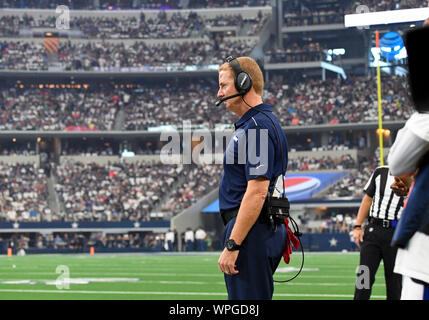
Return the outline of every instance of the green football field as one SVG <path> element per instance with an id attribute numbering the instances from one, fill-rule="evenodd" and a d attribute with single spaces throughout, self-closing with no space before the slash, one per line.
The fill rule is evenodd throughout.
<path id="1" fill-rule="evenodd" d="M 216 300 L 223 300 L 227 299 L 223 275 L 217 268 L 218 253 L 194 254 L 97 254 L 93 256 L 84 254 L 80 255 L 33 255 L 8 257 L 4 255 L 0 256 L 0 299 L 66 299 L 117 300 L 121 299 L 170 300 L 201 300 L 205 299 Z M 352 300 L 356 278 L 355 273 L 358 265 L 359 257 L 357 253 L 306 253 L 304 269 L 298 277 L 289 283 L 275 283 L 274 299 L 293 300 Z M 294 275 L 301 262 L 301 253 L 295 252 L 291 257 L 291 263 L 287 265 L 282 260 L 274 279 L 285 280 Z M 383 267 L 381 264 L 373 288 L 372 299 L 385 299 L 385 288 L 383 274 Z"/>

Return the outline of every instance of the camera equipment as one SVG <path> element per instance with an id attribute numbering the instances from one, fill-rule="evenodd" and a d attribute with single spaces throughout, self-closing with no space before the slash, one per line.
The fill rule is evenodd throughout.
<path id="1" fill-rule="evenodd" d="M 409 84 L 412 98 L 417 112 L 425 113 L 429 112 L 429 91 L 427 88 L 427 78 L 429 75 L 429 61 L 427 53 L 427 42 L 429 38 L 429 27 L 422 27 L 407 32 L 405 38 L 405 45 L 407 50 L 409 71 Z"/>

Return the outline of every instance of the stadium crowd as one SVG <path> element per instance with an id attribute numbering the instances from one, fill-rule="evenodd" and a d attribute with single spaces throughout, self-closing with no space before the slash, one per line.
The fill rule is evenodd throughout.
<path id="1" fill-rule="evenodd" d="M 222 166 L 214 164 L 188 165 L 184 166 L 155 163 L 115 163 L 104 165 L 93 163 L 85 164 L 71 160 L 66 160 L 62 164 L 53 166 L 53 174 L 56 179 L 55 190 L 60 203 L 60 211 L 51 210 L 48 200 L 49 193 L 47 189 L 47 173 L 34 165 L 24 164 L 4 165 L 0 166 L 1 178 L 1 220 L 13 222 L 48 221 L 70 221 L 74 222 L 85 221 L 147 221 L 151 219 L 150 215 L 155 209 L 159 212 L 176 215 L 192 205 L 217 187 L 222 173 Z M 348 154 L 338 159 L 328 157 L 291 159 L 288 166 L 288 171 L 325 170 L 348 170 L 357 168 L 357 164 Z M 356 197 L 361 196 L 361 183 L 370 176 L 370 167 L 359 171 L 353 170 L 351 174 L 331 188 L 325 197 L 331 198 Z"/>
<path id="2" fill-rule="evenodd" d="M 0 70 L 28 70 L 39 71 L 48 70 L 48 64 L 47 57 L 44 46 L 42 42 L 29 42 L 0 40 Z"/>
<path id="3" fill-rule="evenodd" d="M 166 165 L 159 163 L 149 165 L 142 163 L 116 163 L 103 166 L 95 163 L 85 164 L 68 160 L 57 166 L 57 173 L 58 179 L 55 189 L 64 207 L 64 211 L 55 214 L 54 220 L 69 221 L 120 221 L 124 220 L 137 221 L 145 221 L 150 220 L 149 214 L 159 202 L 162 196 L 169 191 L 169 187 L 174 183 L 183 172 L 183 167 L 176 165 Z"/>
<path id="4" fill-rule="evenodd" d="M 194 204 L 195 203 L 211 191 L 218 188 L 223 168 L 221 165 L 212 165 L 204 164 L 200 166 L 195 166 L 187 171 L 186 178 L 183 184 L 174 190 L 171 195 L 169 200 L 164 203 L 161 210 L 165 212 L 171 212 L 175 215 Z"/>
<path id="5" fill-rule="evenodd" d="M 365 77 L 350 77 L 345 80 L 339 79 L 330 79 L 324 80 L 312 79 L 294 84 L 281 83 L 273 81 L 267 84 L 266 97 L 270 103 L 274 105 L 282 125 L 307 125 L 347 123 L 377 121 L 377 87 L 374 79 Z M 383 116 L 384 120 L 405 120 L 409 118 L 413 111 L 407 89 L 408 83 L 401 76 L 394 76 L 382 81 L 382 94 Z M 367 85 L 373 81 L 374 85 Z"/>
<path id="6" fill-rule="evenodd" d="M 47 179 L 43 169 L 38 168 L 35 164 L 6 164 L 0 163 L 0 221 L 5 221 L 20 222 L 24 221 L 31 222 L 38 222 L 42 220 L 44 215 L 48 215 L 52 212 L 48 204 L 48 198 Z"/>
<path id="7" fill-rule="evenodd" d="M 344 18 L 344 9 L 340 7 L 335 7 L 334 4 L 336 3 L 332 3 L 331 7 L 326 8 L 326 2 L 324 8 L 325 9 L 315 9 L 310 6 L 307 6 L 307 3 L 300 1 L 291 1 L 286 4 L 286 7 L 284 7 L 283 22 L 284 26 L 290 27 L 301 26 L 343 23 Z"/>
<path id="8" fill-rule="evenodd" d="M 41 234 L 16 234 L 9 237 L 0 238 L 0 254 L 5 254 L 7 248 L 11 248 L 17 255 L 21 250 L 28 251 L 37 252 L 37 250 L 49 250 L 53 251 L 60 250 L 64 252 L 83 252 L 88 250 L 92 246 L 95 250 L 102 249 L 144 249 L 148 251 L 165 251 L 164 243 L 165 241 L 163 233 L 142 232 L 129 232 L 131 233 L 112 234 L 93 233 L 89 235 L 78 233 L 65 233 Z"/>
<path id="9" fill-rule="evenodd" d="M 271 0 L 231 0 L 225 1 L 203 0 L 182 1 L 180 0 L 146 0 L 134 1 L 130 0 L 102 1 L 98 1 L 98 6 L 93 5 L 97 2 L 77 0 L 70 0 L 65 4 L 71 9 L 100 10 L 142 9 L 188 9 L 211 8 L 226 8 L 241 7 L 264 6 L 271 6 Z M 372 0 L 365 0 L 355 1 L 349 0 L 343 3 L 345 9 L 345 13 L 356 13 L 357 6 L 361 5 L 365 5 L 369 8 L 371 12 L 379 11 L 428 7 L 427 0 L 403 0 L 399 1 L 387 0 L 378 1 Z M 47 9 L 55 9 L 59 4 L 50 2 L 46 0 L 28 0 L 24 1 L 12 0 L 1 0 L 0 6 L 6 8 L 24 8 Z M 293 2 L 288 8 L 288 12 L 297 14 L 297 20 L 301 18 L 300 13 L 304 13 L 304 18 L 310 12 L 314 15 L 324 15 L 328 21 L 333 10 L 324 8 L 312 11 L 312 5 L 307 1 L 303 1 L 297 5 Z M 336 16 L 343 16 L 342 14 Z"/>
<path id="10" fill-rule="evenodd" d="M 118 9 L 172 9 L 201 8 L 221 8 L 255 6 L 266 6 L 270 5 L 270 0 L 229 0 L 225 1 L 203 0 L 181 1 L 183 0 L 141 0 L 137 1 L 129 0 L 101 0 L 96 2 L 80 0 L 68 0 L 66 4 L 71 9 L 83 9 L 88 10 L 103 9 L 107 10 Z M 53 9 L 61 3 L 54 3 L 47 0 L 27 0 L 23 1 L 13 0 L 2 0 L 0 3 L 1 7 L 8 8 L 26 8 L 49 9 Z M 95 3 L 99 4 L 96 7 Z"/>
<path id="11" fill-rule="evenodd" d="M 255 17 L 245 18 L 240 14 L 219 15 L 214 18 L 210 18 L 196 12 L 175 12 L 168 17 L 166 11 L 159 11 L 156 16 L 152 15 L 147 16 L 142 11 L 139 16 L 128 17 L 126 16 L 111 17 L 107 16 L 100 17 L 94 16 L 75 16 L 71 18 L 69 23 L 70 29 L 79 32 L 75 37 L 86 39 L 166 39 L 197 38 L 205 36 L 209 36 L 213 27 L 222 27 L 229 26 L 234 29 L 236 35 L 241 35 L 247 33 L 247 35 L 255 35 L 259 33 L 262 27 L 269 18 L 269 14 L 262 14 L 261 10 Z M 15 37 L 20 35 L 20 30 L 24 30 L 55 29 L 57 19 L 55 15 L 44 17 L 39 17 L 32 15 L 25 14 L 21 16 L 15 15 L 5 15 L 0 17 L 0 37 Z"/>
<path id="12" fill-rule="evenodd" d="M 214 103 L 217 89 L 214 83 L 207 81 L 197 81 L 178 84 L 166 83 L 143 85 L 136 89 L 91 88 L 87 89 L 39 88 L 5 88 L 0 90 L 0 130 L 66 130 L 71 127 L 82 127 L 93 130 L 110 130 L 114 128 L 126 130 L 147 130 L 152 127 L 167 125 L 182 127 L 185 120 L 190 121 L 192 125 L 213 128 L 219 124 L 231 124 L 238 119 L 231 113 L 226 113 L 222 107 L 215 108 Z M 303 82 L 274 81 L 266 83 L 264 99 L 271 104 L 282 125 L 293 126 L 365 122 L 378 121 L 376 85 L 372 86 L 366 85 L 374 79 L 363 77 L 350 77 L 346 80 L 338 79 L 329 79 L 325 81 L 313 79 Z M 407 83 L 401 76 L 393 76 L 382 81 L 382 100 L 384 121 L 407 120 L 413 111 L 407 89 Z M 121 109 L 124 114 L 123 122 L 116 123 L 118 113 Z"/>
<path id="13" fill-rule="evenodd" d="M 328 233 L 349 233 L 351 232 L 356 219 L 357 215 L 348 213 L 344 214 L 337 214 L 334 212 L 328 217 L 324 217 L 321 222 L 319 226 L 318 230 L 312 230 L 313 232 Z"/>
<path id="14" fill-rule="evenodd" d="M 125 96 L 121 93 L 109 93 L 108 91 L 102 92 L 74 89 L 18 89 L 13 87 L 0 89 L 0 130 L 64 130 L 70 127 L 74 127 L 83 126 L 89 129 L 108 130 L 112 130 L 115 121 L 115 117 L 118 110 L 124 103 Z"/>
<path id="15" fill-rule="evenodd" d="M 147 86 L 138 90 L 134 100 L 126 108 L 126 117 L 124 121 L 124 126 L 125 130 L 146 130 L 150 127 L 155 127 L 165 125 L 173 125 L 182 126 L 184 120 L 190 120 L 193 126 L 203 125 L 207 127 L 213 128 L 216 123 L 231 123 L 232 116 L 228 113 L 225 113 L 222 108 L 214 108 L 214 100 L 216 96 L 216 90 L 213 83 L 205 82 L 193 82 L 186 85 L 185 91 L 181 85 L 176 86 L 168 83 L 164 86 Z"/>
<path id="16" fill-rule="evenodd" d="M 97 39 L 163 39 L 194 38 L 209 34 L 212 27 L 219 26 L 230 26 L 238 29 L 236 33 L 240 34 L 251 25 L 254 32 L 252 35 L 258 32 L 263 24 L 269 16 L 260 14 L 260 20 L 257 15 L 253 18 L 243 18 L 241 14 L 233 15 L 219 16 L 215 18 L 206 18 L 200 15 L 196 12 L 185 13 L 175 12 L 169 18 L 165 11 L 159 11 L 156 17 L 149 16 L 147 19 L 142 11 L 139 17 L 73 17 L 70 21 L 70 29 L 82 32 L 78 38 Z M 0 17 L 0 36 L 5 37 L 18 36 L 21 30 L 48 28 L 54 29 L 56 26 L 56 16 L 42 17 L 38 18 L 32 15 L 25 14 L 21 16 L 13 15 L 7 15 Z"/>
<path id="17" fill-rule="evenodd" d="M 113 71 L 128 68 L 141 68 L 145 67 L 150 68 L 161 66 L 168 67 L 183 67 L 202 64 L 208 58 L 208 53 L 212 51 L 212 43 L 203 41 L 179 43 L 170 42 L 157 44 L 147 44 L 141 41 L 137 41 L 132 44 L 104 42 L 74 43 L 68 42 L 60 43 L 59 48 L 59 60 L 62 64 L 65 70 L 79 70 L 86 71 L 109 70 Z"/>
<path id="18" fill-rule="evenodd" d="M 12 249 L 14 254 L 18 254 L 22 250 L 32 253 L 43 252 L 53 252 L 57 251 L 68 252 L 88 252 L 91 247 L 97 252 L 118 252 L 124 249 L 142 249 L 142 251 L 178 251 L 178 238 L 179 236 L 175 230 L 169 230 L 165 233 L 161 232 L 139 231 L 124 233 L 113 233 L 95 232 L 91 233 L 67 232 L 57 232 L 45 234 L 36 233 L 14 234 L 8 236 L 0 237 L 0 254 L 6 254 L 8 248 Z M 188 228 L 185 232 L 181 234 L 183 249 L 187 251 L 202 251 L 213 250 L 218 243 L 213 237 L 213 232 L 206 232 L 200 227 L 194 230 Z"/>
<path id="19" fill-rule="evenodd" d="M 238 52 L 248 55 L 256 44 L 256 40 L 228 40 L 217 42 L 210 41 L 208 37 L 203 41 L 190 40 L 182 43 L 169 42 L 155 43 L 147 43 L 143 41 L 136 41 L 131 44 L 126 43 L 98 42 L 82 42 L 60 41 L 58 48 L 58 60 L 61 65 L 61 69 L 67 71 L 130 71 L 154 70 L 158 67 L 171 68 L 179 68 L 183 69 L 188 66 L 194 66 L 218 64 L 224 61 L 225 56 L 234 55 Z M 47 54 L 42 43 L 18 41 L 14 42 L 0 41 L 0 69 L 11 70 L 46 71 L 49 67 Z"/>
<path id="20" fill-rule="evenodd" d="M 78 156 L 76 155 L 85 156 L 111 156 L 115 155 L 112 147 L 109 143 L 87 146 L 80 144 L 75 143 L 69 145 L 66 141 L 66 144 L 62 148 L 62 155 L 65 156 L 69 155 Z"/>
<path id="21" fill-rule="evenodd" d="M 356 161 L 349 155 L 345 155 L 335 159 L 329 156 L 315 157 L 305 157 L 289 158 L 288 163 L 288 171 L 306 171 L 329 170 L 340 170 L 353 169 L 357 167 Z"/>
<path id="22" fill-rule="evenodd" d="M 0 151 L 1 149 L 0 155 L 3 156 L 33 156 L 37 155 L 36 148 L 34 142 L 30 142 L 24 143 L 17 145 L 13 145 L 8 141 L 5 143 L 1 143 L 0 146 Z"/>
<path id="23" fill-rule="evenodd" d="M 266 51 L 266 63 L 292 63 L 297 62 L 320 61 L 324 61 L 326 57 L 326 53 L 327 47 L 319 42 L 310 42 L 310 43 L 301 45 L 295 42 L 293 42 L 284 49 L 274 49 Z"/>
<path id="24" fill-rule="evenodd" d="M 363 197 L 363 187 L 369 179 L 372 173 L 377 166 L 378 162 L 376 157 L 369 158 L 361 158 L 358 165 L 346 176 L 342 179 L 337 182 L 333 185 L 320 196 L 329 199 L 336 199 L 340 198 L 347 199 L 359 199 Z"/>

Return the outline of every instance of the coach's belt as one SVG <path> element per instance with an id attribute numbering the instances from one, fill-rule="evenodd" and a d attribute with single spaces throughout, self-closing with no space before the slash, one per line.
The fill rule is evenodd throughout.
<path id="1" fill-rule="evenodd" d="M 225 226 L 226 226 L 227 223 L 238 215 L 239 209 L 239 207 L 228 210 L 220 210 L 222 220 Z"/>
<path id="2" fill-rule="evenodd" d="M 380 219 L 371 217 L 369 221 L 371 224 L 375 224 L 376 225 L 381 226 L 388 229 L 395 228 L 398 221 L 394 220 Z"/>
<path id="3" fill-rule="evenodd" d="M 227 210 L 220 210 L 222 220 L 224 224 L 224 226 L 231 220 L 237 216 L 239 211 L 239 207 L 238 207 L 236 208 L 235 208 Z M 257 221 L 261 222 L 262 223 L 267 223 L 264 212 L 265 214 L 266 212 L 264 208 L 263 208 L 259 216 Z"/>

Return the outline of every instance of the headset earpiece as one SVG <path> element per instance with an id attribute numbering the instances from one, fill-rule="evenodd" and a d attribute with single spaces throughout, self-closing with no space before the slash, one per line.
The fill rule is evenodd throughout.
<path id="1" fill-rule="evenodd" d="M 235 75 L 235 81 L 234 79 L 235 86 L 238 92 L 242 95 L 244 95 L 251 89 L 252 85 L 252 79 L 249 73 L 243 70 L 240 65 L 237 59 L 231 56 L 230 56 L 225 60 L 229 63 L 233 70 Z"/>

